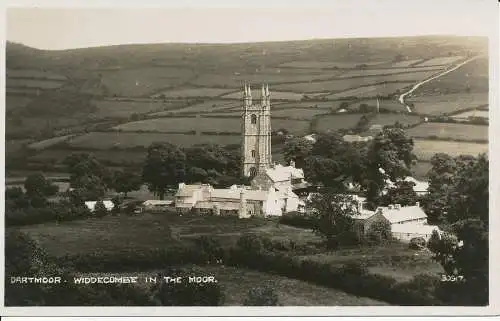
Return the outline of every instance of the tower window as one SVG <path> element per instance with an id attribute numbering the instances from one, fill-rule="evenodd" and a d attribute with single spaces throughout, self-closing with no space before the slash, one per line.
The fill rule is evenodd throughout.
<path id="1" fill-rule="evenodd" d="M 250 170 L 250 177 L 252 177 L 256 176 L 257 172 L 256 168 L 255 167 L 251 167 Z"/>
<path id="2" fill-rule="evenodd" d="M 252 124 L 256 124 L 257 120 L 257 116 L 254 114 L 252 114 L 251 117 L 251 122 Z"/>
<path id="3" fill-rule="evenodd" d="M 251 151 L 251 155 L 254 159 L 256 156 L 256 151 L 254 150 Z"/>

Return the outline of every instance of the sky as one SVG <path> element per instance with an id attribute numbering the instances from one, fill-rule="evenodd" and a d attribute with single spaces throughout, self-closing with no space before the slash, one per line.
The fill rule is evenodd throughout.
<path id="1" fill-rule="evenodd" d="M 498 24 L 494 19 L 498 14 L 493 1 L 483 0 L 381 0 L 372 1 L 348 0 L 327 1 L 313 0 L 302 1 L 266 0 L 237 1 L 227 2 L 214 0 L 208 1 L 213 7 L 201 7 L 203 2 L 191 0 L 177 1 L 163 1 L 160 9 L 157 3 L 145 0 L 132 2 L 99 1 L 108 8 L 98 7 L 74 8 L 60 1 L 44 1 L 44 7 L 12 7 L 30 3 L 29 1 L 8 2 L 6 33 L 7 40 L 25 44 L 35 48 L 52 50 L 135 43 L 167 43 L 171 42 L 204 43 L 224 43 L 295 40 L 322 38 L 407 36 L 434 34 L 446 34 L 472 36 L 488 36 Z M 78 4 L 88 6 L 94 5 L 95 1 L 74 1 Z"/>

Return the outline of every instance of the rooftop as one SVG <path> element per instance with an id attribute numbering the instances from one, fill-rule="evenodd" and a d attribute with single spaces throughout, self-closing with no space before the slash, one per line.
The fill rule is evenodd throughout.
<path id="1" fill-rule="evenodd" d="M 391 224 L 405 221 L 428 218 L 423 210 L 418 206 L 405 206 L 400 208 L 392 207 L 394 208 L 386 207 L 380 207 L 376 210 L 381 210 L 383 215 Z"/>
<path id="2" fill-rule="evenodd" d="M 304 178 L 304 174 L 302 169 L 296 168 L 293 166 L 284 166 L 280 164 L 277 164 L 272 167 L 267 169 L 266 173 L 273 182 L 280 182 L 290 180 L 290 178 L 295 179 L 302 179 Z"/>

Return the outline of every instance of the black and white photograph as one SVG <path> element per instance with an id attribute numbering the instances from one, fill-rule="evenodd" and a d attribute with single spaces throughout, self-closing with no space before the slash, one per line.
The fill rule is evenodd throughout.
<path id="1" fill-rule="evenodd" d="M 323 8 L 255 6 L 229 7 L 6 7 L 5 12 L 5 107 L 4 276 L 4 312 L 12 308 L 52 307 L 51 314 L 56 315 L 59 307 L 141 307 L 152 310 L 165 307 L 239 307 L 235 315 L 244 315 L 248 307 L 378 307 L 491 307 L 490 269 L 490 159 L 490 118 L 493 113 L 491 70 L 499 58 L 491 53 L 498 40 L 489 36 L 494 29 L 495 1 L 382 1 L 364 3 L 343 1 Z"/>

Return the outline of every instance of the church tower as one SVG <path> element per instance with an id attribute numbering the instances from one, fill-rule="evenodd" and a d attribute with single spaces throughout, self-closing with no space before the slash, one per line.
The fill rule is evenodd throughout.
<path id="1" fill-rule="evenodd" d="M 258 172 L 262 172 L 272 164 L 271 151 L 271 130 L 270 107 L 270 95 L 268 85 L 262 85 L 260 103 L 253 104 L 250 85 L 245 84 L 243 97 L 244 101 L 242 117 L 242 166 L 243 176 L 248 177 L 254 177 Z"/>

